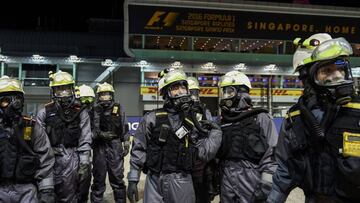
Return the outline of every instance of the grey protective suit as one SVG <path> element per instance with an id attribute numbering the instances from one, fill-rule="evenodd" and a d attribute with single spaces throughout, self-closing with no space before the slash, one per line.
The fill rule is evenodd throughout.
<path id="1" fill-rule="evenodd" d="M 126 188 L 124 180 L 124 156 L 123 141 L 128 141 L 130 137 L 127 118 L 123 110 L 120 106 L 120 108 L 122 135 L 114 139 L 110 140 L 103 140 L 97 135 L 96 131 L 100 130 L 96 128 L 99 128 L 100 116 L 96 110 L 94 113 L 94 125 L 95 127 L 93 151 L 93 183 L 91 187 L 91 202 L 102 202 L 104 193 L 106 189 L 105 178 L 106 180 L 106 173 L 108 173 L 110 184 L 113 190 L 114 199 L 116 203 L 126 202 Z M 105 110 L 111 112 L 112 108 L 109 108 Z"/>
<path id="2" fill-rule="evenodd" d="M 159 175 L 153 174 L 149 171 L 147 174 L 144 191 L 144 202 L 147 203 L 161 202 L 168 203 L 195 203 L 195 196 L 191 174 L 183 173 L 175 173 L 161 174 Z M 144 166 L 146 160 L 148 145 L 148 140 L 149 140 L 155 125 L 156 117 L 156 111 L 152 111 L 144 116 L 134 136 L 134 138 L 131 152 L 130 165 L 130 171 L 128 175 L 128 181 L 139 181 L 141 171 Z M 212 129 L 207 138 L 199 140 L 195 147 L 198 149 L 198 157 L 204 161 L 208 161 L 214 158 L 221 144 L 222 134 L 220 130 Z M 177 112 L 171 109 L 168 109 L 168 116 L 172 129 L 178 129 L 182 123 Z M 192 136 L 197 136 L 196 130 L 192 130 Z"/>
<path id="3" fill-rule="evenodd" d="M 78 190 L 78 203 L 87 203 L 88 201 L 89 192 L 91 184 L 91 179 L 92 175 L 90 172 L 87 177 L 86 177 L 82 180 L 79 181 Z M 86 109 L 88 112 L 91 122 L 91 129 L 93 130 L 93 115 L 92 117 L 93 112 L 91 109 L 87 108 Z M 93 131 L 91 132 L 94 133 Z"/>
<path id="4" fill-rule="evenodd" d="M 52 147 L 55 155 L 54 175 L 55 185 L 55 190 L 56 198 L 57 202 L 65 202 L 70 203 L 74 202 L 76 203 L 78 198 L 77 194 L 79 181 L 78 172 L 80 162 L 86 163 L 90 163 L 89 156 L 91 148 L 90 146 L 92 142 L 92 135 L 90 123 L 90 119 L 87 111 L 83 110 L 79 115 L 80 121 L 79 125 L 81 130 L 81 134 L 78 141 L 78 146 L 74 147 L 66 148 L 62 145 L 58 147 Z M 45 107 L 38 112 L 37 117 L 37 122 L 40 126 L 36 131 L 35 129 L 35 134 L 43 136 L 46 135 L 46 126 L 45 122 L 46 116 L 46 112 Z"/>
<path id="5" fill-rule="evenodd" d="M 247 160 L 221 160 L 221 186 L 220 199 L 222 203 L 240 203 L 251 202 L 252 197 L 255 189 L 261 181 L 271 182 L 272 175 L 275 171 L 277 166 L 276 162 L 274 160 L 273 149 L 276 145 L 278 137 L 278 133 L 270 115 L 266 113 L 261 113 L 257 115 L 257 122 L 263 130 L 265 136 L 269 147 L 268 148 L 258 164 L 255 164 Z M 225 134 L 222 136 L 226 136 Z"/>
<path id="6" fill-rule="evenodd" d="M 53 168 L 55 160 L 54 155 L 51 149 L 50 143 L 46 134 L 40 133 L 42 134 L 33 133 L 31 138 L 31 142 L 32 146 L 30 146 L 33 151 L 38 155 L 40 162 L 39 168 L 35 175 L 35 179 L 37 182 L 37 188 L 35 184 L 27 183 L 28 184 L 17 183 L 14 181 L 0 181 L 0 203 L 38 203 L 38 196 L 37 191 L 54 188 L 53 173 Z M 34 128 L 37 132 L 42 130 L 41 126 L 36 123 Z"/>
<path id="7" fill-rule="evenodd" d="M 209 174 L 205 173 L 212 169 L 206 167 L 207 162 L 199 159 L 195 161 L 195 164 L 192 171 L 192 177 L 196 198 L 196 203 L 206 203 L 212 201 L 210 200 L 209 189 L 209 182 L 207 179 Z M 206 120 L 213 121 L 210 111 L 206 108 L 205 113 Z M 202 120 L 204 116 L 203 114 L 198 114 L 198 120 Z"/>

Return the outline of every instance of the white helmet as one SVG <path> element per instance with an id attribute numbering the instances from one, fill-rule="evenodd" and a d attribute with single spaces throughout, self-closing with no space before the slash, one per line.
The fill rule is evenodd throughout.
<path id="1" fill-rule="evenodd" d="M 189 90 L 198 90 L 200 89 L 198 80 L 194 77 L 187 77 L 188 87 L 189 85 Z"/>
<path id="2" fill-rule="evenodd" d="M 315 48 L 324 42 L 332 39 L 332 38 L 329 34 L 325 33 L 317 33 L 304 40 L 300 39 L 302 38 L 297 38 L 294 40 L 294 44 L 299 46 L 298 47 L 293 56 L 293 67 L 295 72 L 297 71 L 303 66 L 310 63 L 315 62 L 310 59 Z"/>
<path id="3" fill-rule="evenodd" d="M 82 97 L 94 97 L 95 99 L 95 94 L 93 88 L 92 88 L 89 86 L 84 84 L 80 86 L 79 89 L 79 96 Z"/>
<path id="4" fill-rule="evenodd" d="M 234 86 L 243 85 L 250 89 L 252 88 L 251 85 L 251 83 L 248 77 L 243 73 L 236 70 L 226 73 L 224 76 L 222 76 L 219 83 L 219 87 L 222 88 L 228 86 Z"/>

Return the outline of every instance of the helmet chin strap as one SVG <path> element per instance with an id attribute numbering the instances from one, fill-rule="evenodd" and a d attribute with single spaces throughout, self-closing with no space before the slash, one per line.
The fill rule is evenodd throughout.
<path id="1" fill-rule="evenodd" d="M 191 95 L 183 95 L 174 98 L 170 98 L 172 104 L 174 109 L 178 111 L 188 111 L 190 108 L 192 104 L 192 100 L 190 96 Z"/>

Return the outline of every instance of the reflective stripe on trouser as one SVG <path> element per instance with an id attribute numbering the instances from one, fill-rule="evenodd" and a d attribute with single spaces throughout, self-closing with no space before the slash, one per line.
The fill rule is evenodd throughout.
<path id="1" fill-rule="evenodd" d="M 77 203 L 77 197 L 78 179 L 78 175 L 79 159 L 77 151 L 76 153 L 76 148 L 62 148 L 61 150 L 57 150 L 55 153 L 54 177 L 55 183 L 55 189 L 56 199 L 57 203 L 63 202 L 70 203 Z"/>
<path id="2" fill-rule="evenodd" d="M 123 151 L 122 144 L 120 139 L 114 139 L 114 140 L 106 142 L 99 144 L 95 144 L 93 148 L 93 183 L 91 187 L 91 202 L 97 203 L 102 202 L 104 193 L 106 189 L 105 180 L 107 171 L 108 172 L 109 180 L 111 186 L 113 190 L 114 198 L 116 203 L 121 203 L 126 202 L 126 188 L 125 184 L 123 180 L 124 176 L 124 166 Z"/>
<path id="3" fill-rule="evenodd" d="M 38 203 L 37 190 L 36 186 L 30 183 L 28 184 L 1 184 L 0 182 L 0 203 Z"/>

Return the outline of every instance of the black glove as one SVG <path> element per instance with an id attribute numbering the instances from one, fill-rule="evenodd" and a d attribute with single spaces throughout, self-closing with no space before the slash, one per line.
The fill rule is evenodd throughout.
<path id="1" fill-rule="evenodd" d="M 116 134 L 109 131 L 105 132 L 100 131 L 99 133 L 99 137 L 102 139 L 107 140 L 111 140 L 119 136 L 117 135 Z"/>
<path id="2" fill-rule="evenodd" d="M 134 203 L 138 201 L 139 199 L 138 191 L 137 186 L 138 182 L 136 181 L 129 181 L 127 193 L 127 196 L 131 203 Z"/>
<path id="3" fill-rule="evenodd" d="M 268 182 L 261 181 L 256 187 L 253 194 L 253 199 L 252 197 L 254 203 L 259 203 L 266 202 L 268 196 L 272 188 L 272 183 Z"/>
<path id="4" fill-rule="evenodd" d="M 209 182 L 208 185 L 208 194 L 211 201 L 214 200 L 215 196 L 217 195 L 215 190 L 212 184 L 212 182 Z"/>
<path id="5" fill-rule="evenodd" d="M 125 157 L 129 152 L 130 145 L 130 141 L 125 141 L 123 145 L 123 157 Z"/>
<path id="6" fill-rule="evenodd" d="M 219 125 L 212 121 L 206 120 L 201 120 L 200 122 L 202 126 L 202 128 L 204 128 L 210 130 L 214 129 L 219 130 L 221 131 L 221 127 Z"/>
<path id="7" fill-rule="evenodd" d="M 39 203 L 55 203 L 55 194 L 53 189 L 44 189 L 39 191 Z"/>

